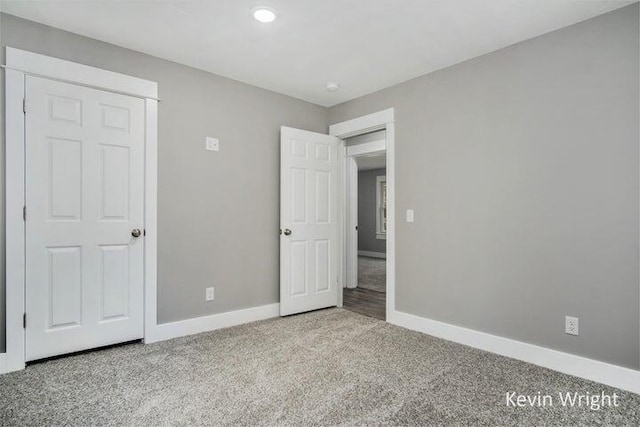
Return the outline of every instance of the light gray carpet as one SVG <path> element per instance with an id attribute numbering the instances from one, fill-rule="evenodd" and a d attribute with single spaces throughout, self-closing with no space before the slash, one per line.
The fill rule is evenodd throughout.
<path id="1" fill-rule="evenodd" d="M 358 287 L 378 292 L 386 293 L 386 260 L 384 259 L 360 256 L 358 258 Z"/>
<path id="2" fill-rule="evenodd" d="M 452 425 L 459 426 L 560 425 L 640 425 L 640 396 L 621 391 L 393 326 L 377 320 L 339 309 L 329 309 L 281 319 L 274 319 L 151 345 L 136 344 L 59 359 L 31 366 L 24 371 L 0 376 L 0 425 L 247 425 Z M 594 411 L 583 408 L 514 408 L 505 406 L 505 392 L 552 393 L 559 391 L 601 392 L 620 393 L 621 407 Z"/>

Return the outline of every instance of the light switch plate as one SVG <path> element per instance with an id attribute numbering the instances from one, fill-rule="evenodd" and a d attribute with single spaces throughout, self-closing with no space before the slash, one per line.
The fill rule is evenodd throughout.
<path id="1" fill-rule="evenodd" d="M 412 209 L 407 209 L 406 212 L 406 222 L 411 223 L 415 222 L 414 221 L 414 210 Z"/>
<path id="2" fill-rule="evenodd" d="M 206 288 L 205 296 L 205 300 L 208 301 L 213 301 L 214 299 L 214 287 L 210 287 Z"/>
<path id="3" fill-rule="evenodd" d="M 219 151 L 219 141 L 217 138 L 207 137 L 206 138 L 206 149 L 210 151 Z"/>

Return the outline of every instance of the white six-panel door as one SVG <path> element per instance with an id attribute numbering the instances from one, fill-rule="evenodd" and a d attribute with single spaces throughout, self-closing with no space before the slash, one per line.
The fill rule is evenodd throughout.
<path id="1" fill-rule="evenodd" d="M 141 338 L 143 334 L 143 274 L 144 236 L 134 237 L 144 226 L 144 100 L 30 76 L 26 80 L 26 308 L 27 317 L 26 340 L 26 359 L 31 360 Z"/>
<path id="2" fill-rule="evenodd" d="M 281 316 L 337 305 L 339 265 L 338 214 L 338 141 L 336 137 L 285 127 L 281 127 L 281 244 L 280 306 Z"/>

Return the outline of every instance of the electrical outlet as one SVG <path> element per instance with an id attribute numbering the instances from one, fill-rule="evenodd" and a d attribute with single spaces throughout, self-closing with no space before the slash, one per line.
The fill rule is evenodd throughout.
<path id="1" fill-rule="evenodd" d="M 207 137 L 206 138 L 206 150 L 213 151 L 219 151 L 219 141 L 217 138 Z"/>
<path id="2" fill-rule="evenodd" d="M 568 334 L 578 336 L 579 334 L 579 319 L 576 317 L 566 316 L 565 319 L 565 332 Z"/>
<path id="3" fill-rule="evenodd" d="M 210 287 L 206 288 L 205 296 L 205 300 L 208 301 L 213 301 L 214 299 L 214 287 Z"/>

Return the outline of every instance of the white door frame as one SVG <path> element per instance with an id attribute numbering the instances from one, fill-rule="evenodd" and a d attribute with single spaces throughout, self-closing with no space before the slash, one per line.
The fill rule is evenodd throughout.
<path id="1" fill-rule="evenodd" d="M 361 117 L 331 125 L 328 133 L 343 140 L 342 147 L 342 176 L 346 178 L 348 157 L 346 151 L 344 140 L 348 138 L 380 130 L 386 130 L 387 181 L 387 257 L 386 280 L 387 291 L 386 298 L 386 321 L 392 323 L 394 318 L 395 310 L 395 186 L 395 132 L 394 109 L 390 108 L 385 110 L 370 114 Z M 345 181 L 341 183 L 343 204 L 342 208 L 344 223 L 341 230 L 342 254 L 341 258 L 343 283 L 346 283 L 346 230 L 348 218 L 347 213 L 347 186 Z M 338 306 L 343 306 L 342 292 L 338 294 Z"/>
<path id="2" fill-rule="evenodd" d="M 346 252 L 344 257 L 345 267 L 345 280 L 343 284 L 343 288 L 353 288 L 357 287 L 358 272 L 357 269 L 358 233 L 360 231 L 356 229 L 358 222 L 358 170 L 355 158 L 346 154 L 345 165 L 346 194 L 345 237 L 345 248 Z"/>
<path id="3" fill-rule="evenodd" d="M 23 325 L 23 318 L 25 311 L 25 226 L 24 219 L 25 193 L 25 122 L 24 105 L 26 76 L 30 75 L 135 97 L 145 99 L 145 180 L 144 227 L 145 231 L 144 278 L 144 341 L 151 340 L 157 328 L 157 136 L 158 84 L 154 82 L 13 48 L 7 46 L 5 72 L 5 133 L 6 155 L 5 159 L 6 223 L 6 353 L 0 355 L 0 373 L 25 369 L 25 331 Z"/>
<path id="4" fill-rule="evenodd" d="M 346 254 L 345 256 L 346 280 L 343 287 L 350 288 L 355 288 L 357 285 L 358 251 L 358 237 L 359 231 L 355 229 L 358 224 L 358 168 L 356 160 L 357 157 L 376 153 L 385 153 L 386 158 L 386 136 L 385 138 L 374 141 L 359 144 L 346 147 L 346 152 L 345 171 L 347 189 L 346 214 L 347 219 L 345 224 L 346 234 Z M 378 194 L 375 198 L 379 198 Z"/>

